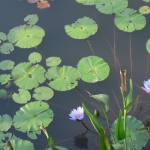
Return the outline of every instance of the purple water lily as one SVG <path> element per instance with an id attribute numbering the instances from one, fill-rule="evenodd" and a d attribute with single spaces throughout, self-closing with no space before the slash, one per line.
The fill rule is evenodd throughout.
<path id="1" fill-rule="evenodd" d="M 142 89 L 146 91 L 148 93 L 150 93 L 150 79 L 147 80 L 149 81 L 144 81 L 143 83 L 145 87 L 142 87 Z"/>
<path id="2" fill-rule="evenodd" d="M 84 109 L 83 108 L 79 106 L 78 108 L 77 106 L 77 110 L 75 109 L 72 110 L 69 115 L 71 118 L 68 119 L 72 120 L 76 121 L 76 120 L 80 121 L 84 119 Z"/>

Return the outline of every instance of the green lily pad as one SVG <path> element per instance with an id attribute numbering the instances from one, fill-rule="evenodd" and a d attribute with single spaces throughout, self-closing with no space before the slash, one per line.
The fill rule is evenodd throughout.
<path id="1" fill-rule="evenodd" d="M 18 89 L 19 93 L 14 93 L 12 96 L 13 100 L 17 103 L 22 104 L 28 103 L 26 102 L 30 101 L 31 97 L 30 92 L 24 89 Z"/>
<path id="2" fill-rule="evenodd" d="M 52 98 L 54 94 L 53 90 L 51 88 L 43 86 L 36 88 L 34 91 L 33 97 L 37 100 L 48 100 Z"/>
<path id="3" fill-rule="evenodd" d="M 142 0 L 145 2 L 149 3 L 150 1 L 150 0 Z"/>
<path id="4" fill-rule="evenodd" d="M 109 66 L 102 58 L 95 56 L 87 56 L 89 57 L 85 57 L 80 60 L 77 65 L 77 69 L 80 71 L 81 75 L 81 79 L 86 82 L 93 83 L 100 81 L 102 81 L 108 77 L 110 70 Z"/>
<path id="5" fill-rule="evenodd" d="M 2 150 L 6 150 L 7 146 L 7 142 L 11 140 L 12 138 L 12 134 L 8 132 L 6 133 L 0 132 L 0 149 Z"/>
<path id="6" fill-rule="evenodd" d="M 70 25 L 65 25 L 65 30 L 67 34 L 68 35 L 73 38 L 76 39 L 83 39 L 87 38 L 92 35 L 93 35 L 97 32 L 98 26 L 94 20 L 88 17 L 82 17 L 84 18 L 79 18 L 76 22 Z"/>
<path id="7" fill-rule="evenodd" d="M 150 52 L 150 39 L 148 39 L 148 41 L 146 43 L 146 49 L 149 54 Z"/>
<path id="8" fill-rule="evenodd" d="M 0 116 L 0 131 L 7 131 L 9 128 L 10 130 L 10 128 L 12 125 L 12 120 L 10 116 L 6 114 L 2 116 Z"/>
<path id="9" fill-rule="evenodd" d="M 62 150 L 69 150 L 67 148 L 60 146 L 56 146 L 57 149 Z M 45 149 L 48 150 L 54 150 L 51 148 L 47 148 L 49 149 Z"/>
<path id="10" fill-rule="evenodd" d="M 139 8 L 139 13 L 144 14 L 149 14 L 150 13 L 150 9 L 149 6 L 143 6 Z"/>
<path id="11" fill-rule="evenodd" d="M 13 61 L 9 60 L 3 60 L 5 61 L 1 61 L 0 64 L 0 69 L 3 70 L 11 70 L 14 66 L 15 63 Z"/>
<path id="12" fill-rule="evenodd" d="M 145 147 L 148 141 L 148 131 L 146 129 L 142 129 L 145 127 L 143 123 L 139 120 L 136 118 L 131 116 L 127 116 L 127 123 L 126 138 L 127 146 L 127 150 L 134 150 L 132 149 L 141 150 L 143 146 L 144 147 Z M 112 125 L 112 133 L 114 136 L 115 138 L 115 132 L 117 120 L 115 120 L 115 121 Z M 120 143 L 124 142 L 122 141 L 124 140 L 120 140 Z M 123 118 L 122 120 L 124 120 Z"/>
<path id="13" fill-rule="evenodd" d="M 84 5 L 94 5 L 95 4 L 97 0 L 77 0 L 75 1 Z"/>
<path id="14" fill-rule="evenodd" d="M 128 6 L 128 1 L 126 0 L 97 0 L 95 6 L 96 4 L 96 7 L 101 13 L 108 14 L 116 13 L 117 12 L 124 9 Z"/>
<path id="15" fill-rule="evenodd" d="M 50 57 L 46 59 L 46 65 L 50 67 L 59 65 L 61 62 L 61 58 L 59 57 Z"/>
<path id="16" fill-rule="evenodd" d="M 5 33 L 1 32 L 0 33 L 0 40 L 5 41 L 7 38 Z"/>
<path id="17" fill-rule="evenodd" d="M 7 74 L 3 74 L 1 75 L 0 76 L 0 82 L 3 86 L 5 84 L 10 80 L 12 79 L 10 79 L 11 75 Z"/>
<path id="18" fill-rule="evenodd" d="M 44 30 L 40 27 L 35 25 L 31 27 L 24 25 L 20 25 L 22 26 L 16 27 L 10 30 L 7 36 L 8 37 L 8 41 L 12 43 L 16 46 L 22 48 L 30 48 L 35 47 L 40 44 L 42 40 L 45 35 L 45 34 Z"/>
<path id="19" fill-rule="evenodd" d="M 37 52 L 34 52 L 30 54 L 28 58 L 29 61 L 34 64 L 39 62 L 43 59 L 42 58 L 41 54 Z"/>
<path id="20" fill-rule="evenodd" d="M 0 46 L 0 52 L 3 54 L 10 54 L 12 50 L 13 51 L 14 50 L 14 46 L 10 43 L 2 43 L 4 44 Z"/>
<path id="21" fill-rule="evenodd" d="M 71 66 L 66 66 L 60 67 L 56 66 L 58 67 L 53 67 L 49 69 L 48 70 L 46 74 L 46 77 L 50 80 L 51 80 L 49 84 L 48 85 L 52 88 L 59 91 L 65 91 L 70 90 L 76 87 L 78 83 L 77 79 L 78 80 L 79 80 L 81 76 L 79 71 L 75 68 L 74 68 Z"/>
<path id="22" fill-rule="evenodd" d="M 3 89 L 0 89 L 0 98 L 6 98 L 7 96 L 7 91 Z"/>
<path id="23" fill-rule="evenodd" d="M 16 113 L 16 114 L 13 119 L 13 124 L 16 130 L 22 131 L 23 132 L 36 131 L 40 130 L 40 125 L 43 124 L 45 128 L 46 127 L 52 122 L 53 118 L 54 115 L 52 110 L 50 108 L 49 110 L 49 105 L 47 103 L 39 101 L 35 101 L 37 102 L 31 102 L 20 108 Z"/>
<path id="24" fill-rule="evenodd" d="M 37 139 L 37 135 L 36 134 L 40 135 L 41 134 L 41 130 L 37 130 L 39 131 L 31 131 L 27 132 L 27 136 L 31 139 Z"/>
<path id="25" fill-rule="evenodd" d="M 146 18 L 141 14 L 137 13 L 137 11 L 133 9 L 127 8 L 123 10 L 116 13 L 114 20 L 115 24 L 117 27 L 119 29 L 125 32 L 132 32 L 136 30 L 140 30 L 144 28 L 146 24 Z"/>
<path id="26" fill-rule="evenodd" d="M 27 24 L 31 25 L 32 26 L 36 24 L 39 19 L 37 15 L 38 14 L 31 14 L 33 15 L 29 15 L 24 18 L 24 21 L 28 23 Z"/>
<path id="27" fill-rule="evenodd" d="M 46 79 L 44 76 L 45 70 L 43 67 L 38 64 L 34 65 L 30 64 L 32 63 L 26 62 L 25 63 L 21 63 L 16 66 L 12 69 L 12 76 L 14 80 L 14 83 L 18 86 L 23 89 L 30 89 L 35 88 L 39 86 L 39 84 L 43 83 Z"/>

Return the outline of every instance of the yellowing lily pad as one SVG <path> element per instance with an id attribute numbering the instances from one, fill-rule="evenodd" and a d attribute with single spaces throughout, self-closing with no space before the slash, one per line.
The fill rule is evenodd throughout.
<path id="1" fill-rule="evenodd" d="M 139 8 L 139 12 L 142 14 L 149 14 L 150 13 L 150 9 L 149 6 L 143 6 Z"/>

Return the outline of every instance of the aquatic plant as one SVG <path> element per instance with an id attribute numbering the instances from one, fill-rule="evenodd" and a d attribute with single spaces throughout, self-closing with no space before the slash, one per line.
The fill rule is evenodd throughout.
<path id="1" fill-rule="evenodd" d="M 37 15 L 38 14 L 31 14 L 33 15 L 29 15 L 24 18 L 24 20 L 28 25 L 32 26 L 36 24 L 39 19 Z"/>
<path id="2" fill-rule="evenodd" d="M 42 58 L 41 54 L 37 52 L 33 52 L 32 54 L 31 52 L 28 58 L 28 59 L 32 64 L 39 63 L 42 59 Z"/>
<path id="3" fill-rule="evenodd" d="M 15 65 L 14 61 L 10 60 L 4 60 L 0 62 L 0 69 L 3 70 L 11 70 L 14 66 Z"/>
<path id="4" fill-rule="evenodd" d="M 145 81 L 143 82 L 144 86 L 144 87 L 141 88 L 148 93 L 150 93 L 150 79 L 147 80 L 149 81 Z"/>
<path id="5" fill-rule="evenodd" d="M 61 58 L 59 57 L 48 57 L 46 60 L 46 65 L 50 67 L 56 66 L 60 64 L 61 62 Z"/>
<path id="6" fill-rule="evenodd" d="M 149 6 L 143 6 L 139 8 L 139 13 L 144 14 L 149 14 L 150 13 L 150 9 Z"/>
<path id="7" fill-rule="evenodd" d="M 97 0 L 77 0 L 75 1 L 84 5 L 94 5 L 95 4 Z"/>

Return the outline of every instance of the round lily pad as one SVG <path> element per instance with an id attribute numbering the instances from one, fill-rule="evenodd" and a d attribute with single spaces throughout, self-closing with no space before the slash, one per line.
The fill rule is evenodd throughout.
<path id="1" fill-rule="evenodd" d="M 123 10 L 116 13 L 114 20 L 115 24 L 117 27 L 119 29 L 125 32 L 132 32 L 136 30 L 140 30 L 144 28 L 146 24 L 146 18 L 141 14 L 137 13 L 137 11 L 133 9 L 127 8 Z"/>
<path id="2" fill-rule="evenodd" d="M 46 127 L 50 124 L 53 119 L 53 117 L 54 115 L 52 110 L 50 108 L 49 110 L 49 105 L 47 103 L 39 101 L 35 101 L 37 102 L 31 102 L 20 108 L 16 113 L 16 114 L 13 119 L 13 124 L 16 130 L 18 130 L 24 132 L 35 131 L 40 130 L 40 125 L 43 124 L 45 128 Z"/>
<path id="3" fill-rule="evenodd" d="M 0 116 L 0 131 L 7 131 L 9 128 L 10 130 L 10 128 L 12 125 L 12 120 L 10 116 L 6 114 L 2 116 Z"/>
<path id="4" fill-rule="evenodd" d="M 27 24 L 31 25 L 32 26 L 37 23 L 38 19 L 39 19 L 37 15 L 38 14 L 31 14 L 33 15 L 29 15 L 24 18 L 24 21 L 28 23 Z"/>
<path id="5" fill-rule="evenodd" d="M 0 89 L 0 98 L 6 98 L 7 96 L 7 91 L 3 89 Z"/>
<path id="6" fill-rule="evenodd" d="M 46 77 L 50 80 L 51 80 L 49 84 L 48 85 L 52 88 L 59 91 L 65 91 L 70 90 L 76 87 L 78 83 L 77 79 L 78 80 L 79 80 L 81 76 L 79 71 L 75 68 L 74 68 L 71 66 L 66 66 L 60 67 L 56 66 L 58 67 L 53 67 L 49 69 L 48 70 L 46 74 Z"/>
<path id="7" fill-rule="evenodd" d="M 61 58 L 59 57 L 50 57 L 46 59 L 46 65 L 52 67 L 52 66 L 56 66 L 60 64 L 61 62 Z"/>
<path id="8" fill-rule="evenodd" d="M 10 43 L 2 43 L 4 44 L 0 46 L 0 52 L 3 54 L 10 54 L 10 52 L 14 50 L 14 46 Z"/>
<path id="9" fill-rule="evenodd" d="M 48 100 L 52 98 L 54 94 L 53 90 L 51 88 L 43 86 L 36 88 L 34 91 L 33 97 L 37 100 Z"/>
<path id="10" fill-rule="evenodd" d="M 17 103 L 22 104 L 28 103 L 26 102 L 30 101 L 31 97 L 30 92 L 24 89 L 18 89 L 19 93 L 14 93 L 12 96 L 13 100 Z"/>
<path id="11" fill-rule="evenodd" d="M 84 18 L 79 18 L 76 22 L 70 25 L 65 25 L 65 30 L 67 34 L 68 35 L 73 38 L 76 39 L 83 39 L 87 38 L 91 35 L 93 35 L 97 32 L 98 26 L 94 20 L 88 17 L 82 17 Z"/>
<path id="12" fill-rule="evenodd" d="M 30 26 L 23 25 L 16 27 L 10 30 L 7 36 L 8 37 L 8 41 L 12 43 L 16 46 L 22 48 L 30 48 L 35 47 L 40 44 L 42 40 L 45 35 L 45 34 L 44 30 L 40 27 L 35 25 L 34 26 Z"/>
<path id="13" fill-rule="evenodd" d="M 21 63 L 16 66 L 12 69 L 12 76 L 14 80 L 14 83 L 18 86 L 23 89 L 30 89 L 38 87 L 39 84 L 43 83 L 46 79 L 44 75 L 45 71 L 45 69 L 41 66 L 39 64 L 33 65 L 31 63 L 27 62 L 23 63 Z"/>
<path id="14" fill-rule="evenodd" d="M 0 33 L 0 40 L 5 41 L 7 38 L 5 33 L 1 32 Z"/>
<path id="15" fill-rule="evenodd" d="M 149 14 L 150 13 L 150 9 L 149 6 L 143 6 L 139 8 L 139 13 L 144 14 Z"/>
<path id="16" fill-rule="evenodd" d="M 28 58 L 30 62 L 34 64 L 34 63 L 38 63 L 39 62 L 43 59 L 42 58 L 41 54 L 37 52 L 34 52 L 30 54 Z"/>
<path id="17" fill-rule="evenodd" d="M 59 150 L 69 150 L 67 148 L 60 146 L 54 146 Z M 49 149 L 45 149 L 48 150 L 54 150 L 51 148 L 47 148 Z"/>
<path id="18" fill-rule="evenodd" d="M 10 79 L 11 75 L 7 74 L 3 74 L 1 75 L 0 76 L 0 82 L 3 86 L 5 84 L 10 80 L 12 79 Z"/>
<path id="19" fill-rule="evenodd" d="M 148 141 L 148 131 L 145 129 L 143 128 L 145 127 L 143 123 L 139 120 L 136 118 L 131 116 L 127 116 L 127 125 L 126 134 L 127 150 L 134 150 L 132 149 L 141 150 L 143 146 L 144 147 L 145 147 Z M 112 132 L 115 138 L 115 132 L 117 121 L 116 119 L 115 121 L 112 125 Z M 120 140 L 120 143 L 124 141 L 122 140 Z M 124 120 L 123 118 L 122 120 Z"/>
<path id="20" fill-rule="evenodd" d="M 102 58 L 95 56 L 87 56 L 89 57 L 85 57 L 80 60 L 77 65 L 77 69 L 80 71 L 81 75 L 81 79 L 86 82 L 93 83 L 100 81 L 102 81 L 108 77 L 110 70 L 109 66 Z"/>
<path id="21" fill-rule="evenodd" d="M 95 4 L 97 0 L 76 0 L 77 2 L 82 4 L 85 5 L 94 5 Z"/>
<path id="22" fill-rule="evenodd" d="M 11 70 L 14 66 L 15 63 L 13 61 L 9 60 L 3 60 L 5 61 L 1 61 L 0 64 L 0 69 L 3 70 Z"/>
<path id="23" fill-rule="evenodd" d="M 95 6 L 96 4 L 96 8 L 102 13 L 106 14 L 110 14 L 115 13 L 126 8 L 128 5 L 128 0 L 97 0 Z"/>

